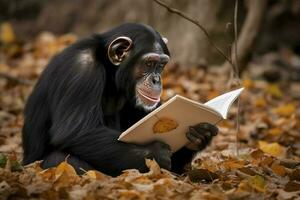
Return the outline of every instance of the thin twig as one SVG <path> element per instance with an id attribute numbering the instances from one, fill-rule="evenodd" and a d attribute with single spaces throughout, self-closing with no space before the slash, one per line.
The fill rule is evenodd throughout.
<path id="1" fill-rule="evenodd" d="M 238 84 L 240 84 L 239 75 L 238 59 L 238 55 L 237 38 L 237 25 L 238 7 L 238 0 L 235 0 L 234 17 L 234 48 L 235 58 L 235 62 L 233 62 L 234 70 L 234 74 L 233 78 L 238 80 Z M 237 103 L 237 107 L 236 124 L 236 155 L 239 156 L 239 140 L 240 122 L 240 117 L 239 119 L 240 113 L 240 99 L 238 96 Z"/>
<path id="2" fill-rule="evenodd" d="M 33 83 L 34 82 L 26 79 L 16 77 L 9 74 L 4 73 L 0 73 L 0 78 L 6 79 L 7 80 L 11 82 L 13 82 L 19 84 L 28 85 L 32 85 Z"/>
<path id="3" fill-rule="evenodd" d="M 237 29 L 238 31 L 237 23 L 238 7 L 238 0 L 235 1 L 234 16 L 234 41 L 235 39 L 234 44 L 235 58 L 234 67 L 235 65 L 234 70 L 234 77 L 237 78 L 239 77 L 239 72 L 238 61 L 237 40 Z"/>
<path id="4" fill-rule="evenodd" d="M 167 4 L 160 0 L 155 0 L 153 1 L 165 8 L 170 12 L 176 14 L 189 21 L 195 25 L 200 28 L 207 38 L 209 42 L 217 51 L 220 55 L 224 57 L 224 59 L 230 63 L 232 66 L 232 62 L 230 58 L 215 44 L 211 38 L 210 34 L 208 32 L 198 21 L 199 20 L 194 19 L 186 14 L 178 10 L 167 5 Z"/>

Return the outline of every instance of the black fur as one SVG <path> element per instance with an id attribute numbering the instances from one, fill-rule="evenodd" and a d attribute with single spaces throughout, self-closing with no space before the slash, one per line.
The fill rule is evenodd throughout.
<path id="1" fill-rule="evenodd" d="M 160 35 L 150 27 L 138 24 L 125 24 L 102 34 L 96 34 L 88 38 L 75 43 L 53 58 L 44 71 L 29 98 L 25 110 L 25 123 L 23 129 L 23 142 L 24 154 L 23 165 L 39 160 L 43 160 L 42 167 L 46 168 L 54 166 L 65 159 L 69 155 L 68 161 L 80 172 L 79 168 L 88 169 L 94 168 L 110 175 L 119 175 L 123 169 L 136 168 L 142 171 L 146 171 L 145 158 L 155 158 L 162 167 L 170 169 L 171 160 L 174 171 L 181 172 L 185 164 L 191 160 L 193 152 L 184 148 L 176 153 L 172 157 L 167 145 L 157 142 L 146 145 L 138 145 L 125 143 L 117 141 L 118 135 L 147 114 L 141 109 L 134 106 L 132 102 L 133 90 L 136 83 L 128 76 L 134 72 L 132 67 L 139 57 L 147 52 L 152 52 L 154 42 L 158 42 L 162 46 L 164 53 L 170 54 Z M 118 36 L 129 36 L 133 41 L 134 49 L 127 60 L 119 66 L 112 65 L 107 58 L 107 49 L 110 42 Z M 78 61 L 78 56 L 85 51 L 91 52 L 93 60 L 86 65 Z"/>

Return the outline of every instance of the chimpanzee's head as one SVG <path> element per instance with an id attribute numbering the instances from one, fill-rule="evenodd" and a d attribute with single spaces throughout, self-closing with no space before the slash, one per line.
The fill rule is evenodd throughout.
<path id="1" fill-rule="evenodd" d="M 139 24 L 125 24 L 113 29 L 115 36 L 110 39 L 107 54 L 110 61 L 114 66 L 113 67 L 117 68 L 115 77 L 117 88 L 118 86 L 119 91 L 125 94 L 126 98 L 137 106 L 149 111 L 153 110 L 160 101 L 160 97 L 162 92 L 162 85 L 161 74 L 166 64 L 168 63 L 170 54 L 166 45 L 168 39 L 160 37 L 160 34 L 151 27 Z"/>

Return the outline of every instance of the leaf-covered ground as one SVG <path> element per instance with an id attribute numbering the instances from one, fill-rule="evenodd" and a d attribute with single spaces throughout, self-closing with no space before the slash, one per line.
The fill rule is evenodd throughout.
<path id="1" fill-rule="evenodd" d="M 120 176 L 113 178 L 96 171 L 89 171 L 81 176 L 77 175 L 72 167 L 65 162 L 54 168 L 42 170 L 37 163 L 22 167 L 19 163 L 22 156 L 21 141 L 21 130 L 23 122 L 22 113 L 26 99 L 39 75 L 51 57 L 68 45 L 76 41 L 77 37 L 71 34 L 55 36 L 50 33 L 42 33 L 34 41 L 26 43 L 18 42 L 9 26 L 5 25 L 2 29 L 0 53 L 0 198 L 22 199 L 26 198 L 47 199 L 217 199 L 300 199 L 300 82 L 285 81 L 269 83 L 259 79 L 251 72 L 246 73 L 242 81 L 245 88 L 240 100 L 240 125 L 238 153 L 236 149 L 236 105 L 231 109 L 229 119 L 219 125 L 220 133 L 213 141 L 211 146 L 196 156 L 192 164 L 192 169 L 185 174 L 180 176 L 159 168 L 155 161 L 147 160 L 150 172 L 143 174 L 134 169 L 127 170 Z M 222 68 L 206 67 L 201 66 L 185 68 L 179 66 L 175 63 L 170 63 L 164 75 L 164 88 L 163 99 L 166 100 L 176 94 L 182 94 L 190 98 L 203 102 L 227 91 L 227 76 Z M 261 61 L 249 64 L 255 68 L 264 68 L 265 63 Z"/>

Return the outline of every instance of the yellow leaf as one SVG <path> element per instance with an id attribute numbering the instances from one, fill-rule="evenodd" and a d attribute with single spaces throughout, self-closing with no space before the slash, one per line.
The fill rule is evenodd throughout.
<path id="1" fill-rule="evenodd" d="M 255 189 L 260 192 L 265 192 L 266 181 L 265 180 L 262 176 L 256 175 L 252 177 L 251 178 L 249 184 Z"/>
<path id="2" fill-rule="evenodd" d="M 265 107 L 266 105 L 266 100 L 265 99 L 261 97 L 262 98 L 257 98 L 254 103 L 256 107 Z"/>
<path id="3" fill-rule="evenodd" d="M 74 179 L 69 176 L 66 171 L 63 171 L 57 178 L 54 183 L 56 189 L 57 188 L 66 187 L 71 185 L 71 183 L 74 183 Z"/>
<path id="4" fill-rule="evenodd" d="M 97 171 L 93 170 L 90 170 L 86 172 L 85 175 L 86 175 L 90 178 L 100 180 L 106 178 L 106 175 L 103 174 Z"/>
<path id="5" fill-rule="evenodd" d="M 281 98 L 283 96 L 283 92 L 281 90 L 278 85 L 274 84 L 270 84 L 267 88 L 267 93 L 271 95 L 272 96 L 279 98 Z"/>
<path id="6" fill-rule="evenodd" d="M 42 178 L 43 180 L 48 181 L 54 181 L 55 177 L 55 168 L 49 168 L 47 169 L 46 169 L 38 173 Z"/>
<path id="7" fill-rule="evenodd" d="M 253 88 L 254 86 L 254 84 L 252 80 L 250 79 L 244 79 L 242 83 L 243 87 L 248 88 Z"/>
<path id="8" fill-rule="evenodd" d="M 294 104 L 290 103 L 291 104 L 288 104 L 280 106 L 274 110 L 277 114 L 282 116 L 286 117 L 290 116 L 296 112 L 296 108 Z"/>
<path id="9" fill-rule="evenodd" d="M 279 128 L 273 128 L 269 130 L 268 129 L 268 134 L 275 136 L 277 136 L 281 135 L 283 131 Z"/>
<path id="10" fill-rule="evenodd" d="M 243 168 L 245 166 L 245 162 L 242 160 L 227 160 L 229 161 L 224 161 L 223 166 L 227 169 L 236 169 Z"/>
<path id="11" fill-rule="evenodd" d="M 63 161 L 65 162 L 60 163 L 57 167 L 55 171 L 55 176 L 58 177 L 62 175 L 64 173 L 66 173 L 66 175 L 71 176 L 76 176 L 77 174 L 75 170 L 71 165 L 66 162 L 68 161 Z"/>
<path id="12" fill-rule="evenodd" d="M 259 141 L 259 149 L 260 149 L 264 152 L 276 157 L 280 157 L 284 156 L 285 152 L 285 151 L 284 147 L 283 147 L 276 142 L 274 143 L 268 143 L 264 141 Z"/>
<path id="13" fill-rule="evenodd" d="M 162 118 L 161 118 L 154 124 L 153 128 L 153 132 L 156 133 L 163 133 L 168 132 L 172 130 L 177 128 L 178 127 L 178 123 L 175 121 L 171 119 L 164 117 Z"/>
<path id="14" fill-rule="evenodd" d="M 7 43 L 11 43 L 15 41 L 16 39 L 15 34 L 12 27 L 10 23 L 6 22 L 0 25 L 0 41 L 7 44 Z"/>

